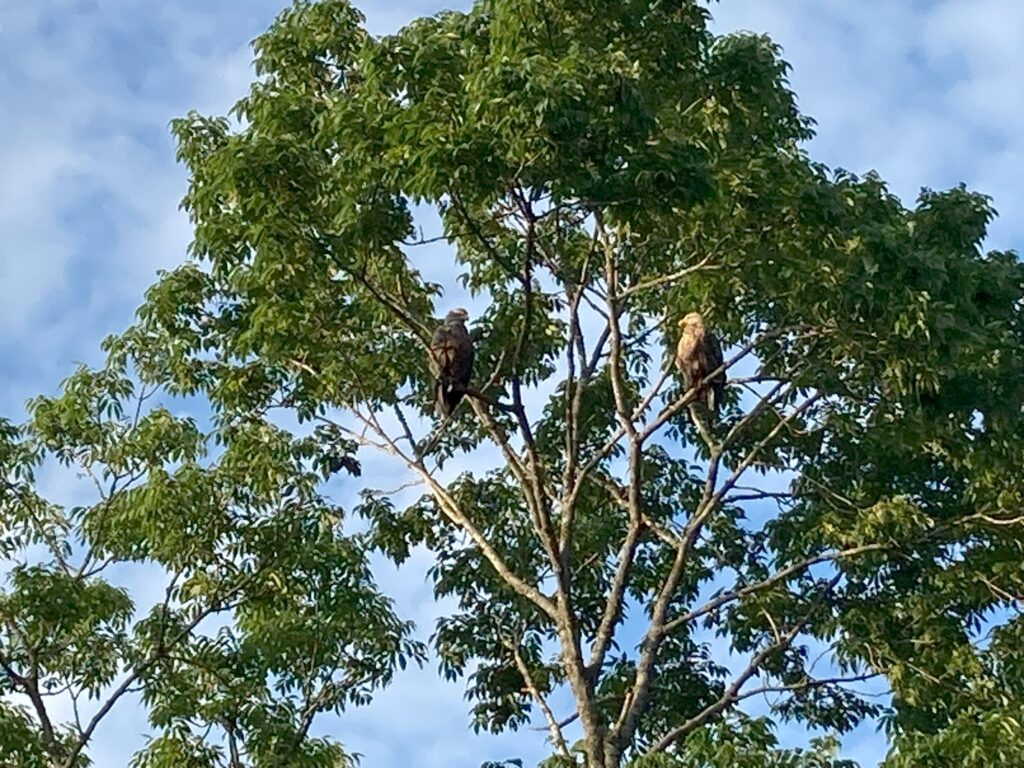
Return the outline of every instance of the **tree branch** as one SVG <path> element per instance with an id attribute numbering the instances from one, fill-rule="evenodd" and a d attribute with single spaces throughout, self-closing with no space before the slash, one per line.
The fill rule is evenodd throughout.
<path id="1" fill-rule="evenodd" d="M 633 422 L 633 416 L 626 401 L 622 376 L 622 340 L 619 325 L 619 308 L 615 298 L 617 291 L 617 276 L 614 255 L 599 215 L 597 225 L 605 251 L 605 270 L 608 287 L 608 301 L 610 340 L 610 374 L 618 419 L 629 440 L 628 481 L 626 495 L 626 507 L 628 519 L 625 535 L 617 557 L 617 566 L 591 650 L 588 672 L 591 677 L 600 669 L 613 636 L 615 626 L 621 618 L 624 597 L 629 574 L 633 564 L 643 524 L 642 497 L 641 490 L 643 461 L 642 444 Z"/>
<path id="2" fill-rule="evenodd" d="M 80 735 L 67 758 L 61 763 L 61 768 L 72 768 L 81 752 L 88 743 L 99 724 L 122 696 L 129 692 L 136 681 L 151 667 L 165 655 L 167 646 L 161 633 L 159 647 L 151 651 L 143 661 L 134 667 L 125 679 L 111 694 L 96 712 Z M 237 584 L 198 613 L 170 642 L 169 646 L 175 646 L 190 635 L 193 630 L 207 617 L 224 609 L 230 599 L 254 580 L 263 571 L 258 569 Z M 170 592 L 174 584 L 173 580 L 167 591 L 166 607 L 170 598 Z"/>
<path id="3" fill-rule="evenodd" d="M 823 596 L 822 594 L 812 605 L 802 618 L 789 630 L 777 640 L 756 654 L 742 672 L 738 675 L 719 699 L 697 715 L 671 730 L 655 743 L 649 752 L 654 753 L 663 752 L 670 746 L 689 733 L 707 722 L 722 711 L 750 695 L 755 695 L 763 691 L 757 689 L 740 695 L 741 688 L 759 672 L 764 662 L 774 654 L 788 648 L 799 633 L 803 630 Z M 840 580 L 841 574 L 831 578 L 825 593 L 829 593 Z"/>
<path id="4" fill-rule="evenodd" d="M 761 441 L 752 448 L 737 468 L 719 490 L 715 490 L 721 453 L 718 447 L 712 450 L 704 493 L 693 517 L 687 524 L 668 575 L 652 608 L 649 626 L 645 635 L 632 690 L 626 698 L 616 726 L 620 745 L 631 740 L 640 716 L 649 698 L 653 669 L 657 652 L 666 636 L 665 624 L 668 608 L 685 568 L 689 550 L 697 539 L 704 524 L 726 494 L 753 462 L 760 451 L 774 439 L 785 424 L 811 406 L 820 397 L 816 395 L 808 399 L 784 419 Z"/>
<path id="5" fill-rule="evenodd" d="M 667 621 L 664 626 L 665 633 L 669 634 L 680 627 L 716 610 L 726 604 L 766 589 L 803 572 L 817 564 L 845 559 L 869 552 L 873 552 L 892 548 L 890 544 L 870 544 L 839 551 L 827 553 L 804 559 L 781 570 L 761 581 L 741 588 L 722 593 L 698 608 Z"/>
<path id="6" fill-rule="evenodd" d="M 516 666 L 522 677 L 526 688 L 541 710 L 548 724 L 549 737 L 553 746 L 564 756 L 568 757 L 570 753 L 561 730 L 562 727 L 556 719 L 545 698 L 534 682 L 528 666 L 522 656 L 516 643 L 506 640 L 506 648 L 512 652 Z"/>
<path id="7" fill-rule="evenodd" d="M 39 720 L 42 740 L 45 748 L 54 758 L 57 745 L 55 731 L 44 701 L 39 689 L 37 675 L 24 676 L 15 672 L 10 659 L 0 656 L 0 665 L 13 684 L 19 687 L 29 699 Z"/>
<path id="8" fill-rule="evenodd" d="M 404 461 L 406 465 L 423 479 L 441 510 L 455 525 L 465 531 L 491 565 L 513 590 L 530 601 L 556 622 L 558 621 L 558 612 L 554 604 L 537 589 L 515 574 L 482 533 L 462 511 L 445 489 L 424 467 L 403 451 L 390 436 L 377 428 L 357 410 L 353 410 L 354 415 L 375 432 L 385 443 L 367 442 L 371 445 Z M 366 441 L 364 437 L 356 437 L 357 441 Z"/>
<path id="9" fill-rule="evenodd" d="M 684 268 L 668 275 L 642 282 L 628 288 L 616 296 L 618 300 L 624 300 L 638 293 L 673 282 L 696 272 L 703 270 L 721 269 L 721 265 L 708 266 L 715 253 L 713 252 L 690 267 Z"/>

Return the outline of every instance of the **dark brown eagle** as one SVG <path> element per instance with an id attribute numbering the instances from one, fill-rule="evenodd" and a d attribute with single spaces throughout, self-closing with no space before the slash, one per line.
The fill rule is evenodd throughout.
<path id="1" fill-rule="evenodd" d="M 473 343 L 465 325 L 469 315 L 465 309 L 457 308 L 448 313 L 443 324 L 437 328 L 431 341 L 431 353 L 432 371 L 435 378 L 435 404 L 438 414 L 442 417 L 449 417 L 464 395 L 470 382 L 474 357 Z"/>
<path id="2" fill-rule="evenodd" d="M 720 344 L 717 338 L 706 329 L 702 315 L 698 312 L 690 312 L 678 322 L 681 332 L 676 354 L 676 365 L 684 377 L 687 389 L 704 386 L 701 395 L 706 406 L 713 415 L 717 414 L 723 398 L 726 381 L 725 371 L 714 372 L 723 365 L 723 357 Z"/>

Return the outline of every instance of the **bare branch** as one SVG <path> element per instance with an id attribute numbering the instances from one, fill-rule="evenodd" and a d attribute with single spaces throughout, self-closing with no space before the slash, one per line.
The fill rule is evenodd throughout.
<path id="1" fill-rule="evenodd" d="M 713 612 L 728 603 L 769 588 L 805 571 L 814 565 L 826 562 L 833 562 L 863 554 L 892 548 L 890 544 L 870 544 L 811 557 L 782 569 L 771 576 L 754 584 L 722 593 L 698 608 L 667 621 L 663 627 L 666 635 L 696 619 Z"/>
<path id="2" fill-rule="evenodd" d="M 722 485 L 709 502 L 709 508 L 716 506 L 721 500 L 735 485 L 746 471 L 753 463 L 762 450 L 769 445 L 790 422 L 804 413 L 822 397 L 820 393 L 811 396 L 777 423 L 775 427 L 761 440 L 751 448 L 732 474 Z"/>
<path id="3" fill-rule="evenodd" d="M 522 407 L 512 404 L 503 403 L 492 397 L 470 386 L 464 389 L 464 394 L 473 399 L 478 400 L 504 412 L 518 415 Z"/>
<path id="4" fill-rule="evenodd" d="M 630 739 L 649 697 L 656 654 L 666 636 L 665 624 L 669 605 L 684 571 L 689 552 L 705 523 L 724 497 L 754 461 L 762 449 L 772 441 L 788 422 L 810 407 L 820 397 L 816 395 L 808 399 L 771 430 L 768 435 L 751 449 L 723 485 L 716 491 L 718 469 L 722 456 L 720 446 L 712 448 L 705 487 L 701 501 L 687 525 L 678 545 L 673 563 L 651 610 L 651 619 L 645 636 L 632 690 L 625 701 L 616 726 L 620 739 Z"/>
<path id="5" fill-rule="evenodd" d="M 622 339 L 619 325 L 620 313 L 619 307 L 614 298 L 617 290 L 617 270 L 612 244 L 609 240 L 600 216 L 596 216 L 596 225 L 601 233 L 601 242 L 605 252 L 605 279 L 608 285 L 608 296 L 607 300 L 608 314 L 607 328 L 610 336 L 609 361 L 611 383 L 616 412 L 620 425 L 631 438 L 636 434 L 630 409 L 627 404 L 622 368 Z"/>
<path id="6" fill-rule="evenodd" d="M 457 210 L 463 221 L 468 228 L 470 233 L 489 255 L 491 259 L 503 269 L 510 278 L 517 277 L 516 270 L 507 263 L 505 257 L 497 249 L 470 214 L 463 204 L 460 197 L 455 194 L 451 194 L 452 207 Z"/>
<path id="7" fill-rule="evenodd" d="M 569 572 L 571 556 L 571 533 L 575 515 L 574 501 L 580 450 L 579 437 L 579 422 L 583 393 L 586 386 L 585 371 L 581 371 L 577 379 L 577 359 L 580 365 L 586 366 L 586 350 L 579 315 L 579 309 L 582 289 L 578 289 L 571 296 L 569 311 L 569 324 L 570 332 L 566 350 L 567 372 L 564 413 L 565 429 L 565 463 L 562 480 L 561 517 L 558 543 L 563 571 Z M 580 273 L 585 274 L 589 254 Z"/>
<path id="8" fill-rule="evenodd" d="M 16 672 L 12 665 L 12 661 L 0 655 L 0 666 L 14 685 L 21 689 L 24 694 L 29 698 L 39 722 L 43 743 L 47 750 L 52 755 L 56 747 L 55 731 L 39 688 L 39 682 L 37 674 L 21 675 Z"/>
<path id="9" fill-rule="evenodd" d="M 749 698 L 767 693 L 791 693 L 831 686 L 862 682 L 880 677 L 882 673 L 874 672 L 844 677 L 836 677 L 820 679 L 808 678 L 800 682 L 786 685 L 765 685 L 732 694 L 726 702 L 724 697 L 706 710 L 670 732 L 650 750 L 651 753 L 662 752 L 692 731 L 706 723 L 723 710 Z M 661 745 L 669 739 L 668 743 Z"/>
<path id="10" fill-rule="evenodd" d="M 997 518 L 987 514 L 980 514 L 973 515 L 970 519 L 979 519 L 992 525 L 1001 526 L 1012 526 L 1024 523 L 1024 515 L 1010 518 Z"/>
<path id="11" fill-rule="evenodd" d="M 633 564 L 643 525 L 641 484 L 643 463 L 642 444 L 633 422 L 633 415 L 627 403 L 624 388 L 621 354 L 623 349 L 619 321 L 620 312 L 615 297 L 617 290 L 617 275 L 614 254 L 600 217 L 597 217 L 597 226 L 602 235 L 601 239 L 605 252 L 605 275 L 608 286 L 608 305 L 610 337 L 610 375 L 618 420 L 629 439 L 628 482 L 626 494 L 627 523 L 625 536 L 617 556 L 616 568 L 591 650 L 588 671 L 592 675 L 601 668 L 614 634 L 614 629 L 621 617 L 628 576 Z"/>
<path id="12" fill-rule="evenodd" d="M 791 500 L 795 498 L 795 494 L 788 492 L 752 491 L 745 493 L 739 493 L 725 496 L 723 500 L 732 503 L 744 501 L 754 501 L 772 499 L 780 501 Z"/>
<path id="13" fill-rule="evenodd" d="M 423 479 L 441 510 L 449 520 L 467 533 L 471 539 L 491 565 L 513 590 L 530 601 L 557 622 L 558 613 L 554 604 L 535 587 L 529 584 L 513 572 L 508 565 L 483 534 L 458 506 L 444 487 L 419 463 L 400 448 L 394 440 L 374 426 L 372 422 L 356 410 L 353 410 L 354 415 L 375 432 L 385 443 L 369 442 L 379 449 L 404 461 L 406 465 Z"/>
<path id="14" fill-rule="evenodd" d="M 795 623 L 793 627 L 771 644 L 755 654 L 747 666 L 734 680 L 719 699 L 700 713 L 665 734 L 651 749 L 651 753 L 662 752 L 687 734 L 704 724 L 721 712 L 748 696 L 759 694 L 763 690 L 755 690 L 741 694 L 742 687 L 761 670 L 762 666 L 771 656 L 788 648 L 806 625 L 823 595 L 815 601 L 802 618 Z M 838 583 L 840 576 L 836 575 L 829 583 L 825 595 Z"/>
<path id="15" fill-rule="evenodd" d="M 610 327 L 606 325 L 599 336 L 591 352 L 591 356 L 585 367 L 581 373 L 581 378 L 587 382 L 593 375 L 601 359 L 605 353 L 604 350 L 610 335 Z"/>
<path id="16" fill-rule="evenodd" d="M 411 429 L 400 405 L 397 402 L 393 404 L 393 410 L 399 422 L 403 429 L 404 435 L 409 444 L 412 451 L 417 460 L 422 460 L 422 455 L 416 441 L 413 436 Z"/>
<path id="17" fill-rule="evenodd" d="M 1001 601 L 1013 603 L 1024 603 L 1024 596 L 1013 594 L 1002 588 L 997 585 L 989 579 L 980 575 L 978 577 L 995 597 Z"/>
<path id="18" fill-rule="evenodd" d="M 242 764 L 236 739 L 236 724 L 232 721 L 224 724 L 227 737 L 229 749 L 230 768 L 242 768 Z"/>
<path id="19" fill-rule="evenodd" d="M 546 699 L 534 682 L 528 666 L 522 656 L 517 643 L 505 641 L 506 648 L 512 652 L 516 666 L 522 677 L 525 685 L 531 696 L 541 710 L 547 722 L 549 735 L 552 744 L 560 754 L 568 757 L 570 753 L 561 730 L 562 727 L 556 719 Z"/>
<path id="20" fill-rule="evenodd" d="M 719 265 L 708 265 L 715 254 L 714 251 L 695 264 L 670 274 L 636 284 L 617 295 L 616 299 L 623 300 L 641 292 L 677 281 L 696 272 L 723 268 Z"/>
<path id="21" fill-rule="evenodd" d="M 627 509 L 629 518 L 625 536 L 617 557 L 617 566 L 606 601 L 600 624 L 594 638 L 588 668 L 592 674 L 601 668 L 614 634 L 615 625 L 620 620 L 629 573 L 634 560 L 643 527 L 642 502 L 640 493 L 642 453 L 639 444 L 633 442 L 630 447 L 629 470 L 630 481 L 627 493 Z"/>

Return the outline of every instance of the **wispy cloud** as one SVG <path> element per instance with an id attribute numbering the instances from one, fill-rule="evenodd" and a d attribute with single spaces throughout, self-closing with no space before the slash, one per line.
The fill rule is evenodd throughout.
<path id="1" fill-rule="evenodd" d="M 176 207 L 184 191 L 184 171 L 175 164 L 167 122 L 192 107 L 222 113 L 245 91 L 250 78 L 249 39 L 267 25 L 278 9 L 271 2 L 241 21 L 225 3 L 211 14 L 198 3 L 159 5 L 137 2 L 80 3 L 67 0 L 46 0 L 36 3 L 5 4 L 0 10 L 0 100 L 5 106 L 5 118 L 0 127 L 0 228 L 6 234 L 0 249 L 0 321 L 5 332 L 0 344 L 5 379 L 4 411 L 10 413 L 35 389 L 51 389 L 73 360 L 98 360 L 98 338 L 124 327 L 157 269 L 181 262 L 189 237 L 187 221 Z"/>
<path id="2" fill-rule="evenodd" d="M 1019 42 L 1019 31 L 1024 28 L 1024 6 L 1014 0 L 956 0 L 892 3 L 885 0 L 840 0 L 823 4 L 810 0 L 734 0 L 711 5 L 719 31 L 742 29 L 768 33 L 784 47 L 784 56 L 793 66 L 791 80 L 803 111 L 818 120 L 817 137 L 811 146 L 815 159 L 859 173 L 875 168 L 909 206 L 923 186 L 943 188 L 962 182 L 993 197 L 1002 217 L 992 226 L 989 247 L 1022 249 L 1024 242 L 1024 187 L 1018 182 L 1024 167 L 1024 51 Z"/>

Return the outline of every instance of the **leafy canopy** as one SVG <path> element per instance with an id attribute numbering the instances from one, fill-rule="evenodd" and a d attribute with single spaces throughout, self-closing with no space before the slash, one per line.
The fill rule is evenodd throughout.
<path id="1" fill-rule="evenodd" d="M 1022 749 L 1021 600 L 1024 273 L 1014 254 L 981 249 L 993 211 L 987 198 L 962 188 L 925 192 L 907 209 L 877 176 L 828 171 L 805 154 L 812 123 L 798 111 L 778 48 L 765 36 L 710 34 L 707 9 L 692 1 L 481 0 L 469 11 L 418 19 L 390 37 L 372 38 L 346 1 L 296 2 L 255 44 L 258 79 L 227 120 L 191 114 L 172 125 L 191 182 L 184 203 L 196 229 L 190 259 L 151 288 L 134 327 L 108 342 L 109 368 L 75 375 L 59 398 L 36 404 L 32 434 L 57 456 L 134 478 L 85 511 L 55 512 L 53 525 L 73 528 L 100 557 L 152 561 L 181 576 L 168 602 L 130 636 L 124 595 L 79 576 L 55 586 L 61 563 L 23 570 L 8 599 L 39 600 L 46 589 L 98 590 L 73 626 L 90 643 L 112 636 L 95 682 L 111 685 L 115 658 L 137 671 L 158 737 L 140 758 L 141 765 L 219 765 L 237 751 L 255 766 L 285 759 L 282 743 L 327 766 L 347 759 L 335 742 L 306 738 L 306 714 L 362 698 L 419 648 L 369 580 L 367 549 L 402 563 L 418 545 L 432 553 L 435 594 L 455 599 L 430 638 L 444 675 L 466 679 L 473 728 L 497 731 L 542 722 L 555 767 L 842 766 L 835 739 L 865 719 L 880 716 L 892 740 L 887 767 L 1000 764 Z M 477 360 L 472 392 L 449 421 L 434 420 L 426 349 L 432 330 L 459 290 L 471 300 Z M 730 381 L 724 411 L 712 422 L 671 365 L 679 318 L 696 309 L 724 343 Z M 125 399 L 130 370 L 146 387 L 210 402 L 210 433 L 157 409 L 136 423 L 93 414 Z M 385 488 L 367 475 L 353 509 L 367 530 L 347 537 L 317 478 L 377 454 L 390 462 Z M 826 733 L 806 750 L 781 749 L 770 729 L 788 719 Z M 196 611 L 222 611 L 237 595 L 232 625 L 212 639 L 194 634 Z M 221 753 L 193 727 L 196 716 L 244 745 Z M 152 654 L 167 630 L 182 636 L 182 660 Z M 203 664 L 230 674 L 228 682 L 196 687 Z M 210 465 L 198 460 L 209 439 L 223 448 Z M 427 238 L 414 224 L 435 221 L 441 235 Z M 1 647 L 32 659 L 11 635 Z M 399 473 L 415 488 L 393 489 Z"/>

